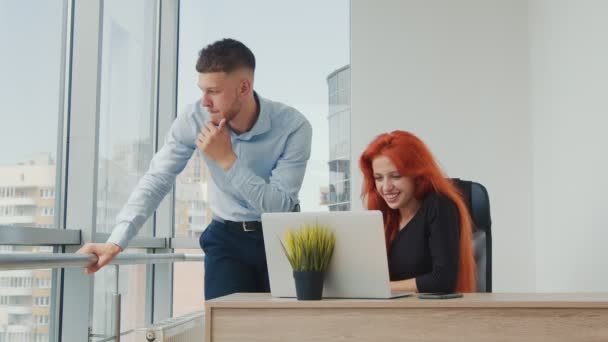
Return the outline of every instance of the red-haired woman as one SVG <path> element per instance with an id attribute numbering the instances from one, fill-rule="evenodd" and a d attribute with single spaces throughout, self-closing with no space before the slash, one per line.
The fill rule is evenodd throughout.
<path id="1" fill-rule="evenodd" d="M 371 210 L 380 210 L 383 214 L 392 290 L 414 292 L 475 292 L 475 264 L 472 247 L 472 221 L 461 195 L 452 183 L 445 176 L 425 144 L 413 134 L 401 130 L 378 136 L 367 148 L 360 159 L 359 164 L 364 176 L 363 197 L 367 202 L 367 208 Z"/>

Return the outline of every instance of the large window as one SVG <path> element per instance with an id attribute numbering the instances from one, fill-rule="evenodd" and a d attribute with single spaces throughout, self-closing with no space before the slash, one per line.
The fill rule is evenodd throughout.
<path id="1" fill-rule="evenodd" d="M 118 0 L 104 1 L 103 12 L 103 29 L 100 100 L 99 145 L 99 158 L 97 204 L 97 232 L 110 233 L 114 226 L 117 215 L 142 175 L 147 170 L 154 151 L 155 97 L 155 70 L 157 31 L 155 27 L 156 1 L 139 0 L 126 2 Z M 151 221 L 148 222 L 139 234 L 151 235 Z"/>
<path id="2" fill-rule="evenodd" d="M 107 266 L 94 274 L 95 280 L 94 297 L 94 309 L 92 321 L 92 341 L 107 341 L 109 337 L 114 336 L 114 318 L 116 313 L 115 294 L 120 293 L 121 297 L 121 333 L 126 334 L 120 341 L 133 341 L 134 336 L 130 333 L 133 329 L 145 326 L 146 278 L 146 265 L 124 265 L 119 267 L 113 266 Z M 127 249 L 127 253 L 137 253 L 138 250 Z M 118 276 L 116 272 L 118 268 Z M 145 251 L 138 251 L 144 253 Z"/>
<path id="3" fill-rule="evenodd" d="M 64 63 L 65 53 L 64 44 L 66 34 L 64 30 L 67 19 L 63 1 L 2 0 L 0 4 L 0 44 L 3 48 L 0 54 L 0 109 L 2 128 L 0 140 L 0 226 L 10 226 L 14 229 L 43 228 L 58 228 L 59 216 L 59 203 L 55 199 L 60 187 L 56 176 L 61 169 L 58 151 L 62 141 L 60 131 L 63 115 Z M 0 272 L 0 341 L 48 341 L 52 311 L 50 305 L 52 293 L 52 272 L 48 270 L 17 270 Z M 52 252 L 52 248 L 35 246 L 5 246 L 0 246 L 0 253 Z"/>
<path id="4" fill-rule="evenodd" d="M 147 0 L 87 2 L 18 0 L 1 0 L 0 5 L 0 44 L 5 47 L 0 55 L 0 109 L 3 131 L 0 137 L 0 225 L 9 229 L 58 228 L 66 222 L 83 231 L 82 238 L 97 240 L 106 237 L 87 233 L 111 233 L 118 213 L 147 169 L 155 150 L 157 123 L 157 103 L 163 105 L 172 94 L 156 94 L 159 70 L 159 22 L 172 16 L 158 16 L 160 1 Z M 179 111 L 200 98 L 194 66 L 200 48 L 225 36 L 241 40 L 253 50 L 258 62 L 255 89 L 261 96 L 295 107 L 309 119 L 314 131 L 312 154 L 300 195 L 302 211 L 331 210 L 331 186 L 348 180 L 348 174 L 333 178 L 333 159 L 348 161 L 349 125 L 348 111 L 336 108 L 332 95 L 351 92 L 346 85 L 331 89 L 330 79 L 337 70 L 349 67 L 349 0 L 327 2 L 288 3 L 278 0 L 258 2 L 213 2 L 206 0 L 180 0 L 179 66 L 177 102 Z M 163 312 L 163 300 L 146 304 L 150 300 L 154 284 L 165 285 L 169 278 L 145 273 L 149 266 L 129 265 L 118 268 L 109 266 L 95 274 L 93 290 L 82 293 L 83 307 L 90 308 L 93 316 L 80 319 L 81 314 L 69 300 L 53 305 L 62 289 L 53 288 L 54 283 L 70 284 L 77 289 L 88 289 L 82 277 L 71 272 L 61 272 L 61 278 L 53 279 L 51 270 L 21 270 L 0 272 L 0 341 L 46 341 L 53 338 L 48 332 L 70 336 L 89 334 L 91 340 L 111 340 L 113 334 L 114 294 L 118 292 L 122 295 L 121 325 L 123 334 L 144 325 L 151 309 Z M 211 219 L 207 190 L 209 178 L 204 160 L 196 151 L 176 183 L 174 237 L 191 239 L 181 245 L 178 238 L 175 252 L 202 253 L 194 244 Z M 174 290 L 173 314 L 180 315 L 203 307 L 203 263 L 177 263 L 173 270 Z M 85 180 L 97 188 L 67 187 L 72 191 L 90 191 L 96 210 L 84 219 L 71 214 L 64 221 L 65 203 L 70 214 L 81 207 L 65 199 L 62 182 L 80 184 L 73 179 Z M 50 252 L 62 250 L 73 252 L 78 239 L 55 240 L 53 247 L 8 245 L 0 238 L 0 253 Z M 83 52 L 84 41 L 99 46 L 100 60 L 99 71 L 95 67 L 79 69 L 90 56 L 71 52 Z M 81 164 L 78 153 L 62 153 L 77 151 L 74 146 L 83 146 L 87 152 L 97 149 L 97 169 L 90 168 L 93 158 Z M 84 101 L 68 92 L 77 88 L 91 100 L 99 94 L 98 108 L 85 108 Z M 149 220 L 140 231 L 140 236 L 153 237 L 153 221 Z M 48 236 L 48 230 L 30 229 L 36 241 Z M 82 134 L 98 137 L 78 144 L 78 139 L 70 139 Z M 341 202 L 349 198 L 348 186 L 340 189 Z M 53 313 L 62 311 L 64 322 L 56 322 Z M 101 19 L 101 41 L 96 41 L 98 25 L 97 18 Z M 142 248 L 128 252 L 148 253 L 154 250 Z M 90 123 L 98 109 L 94 127 L 80 122 Z M 138 243 L 146 244 L 151 239 L 141 239 Z"/>
<path id="5" fill-rule="evenodd" d="M 176 317 L 187 314 L 194 311 L 203 310 L 204 306 L 204 290 L 203 286 L 204 268 L 203 263 L 193 262 L 174 263 L 173 280 L 174 295 L 173 300 L 173 316 Z M 202 254 L 202 250 L 199 248 L 197 249 L 176 249 L 174 253 Z"/>
<path id="6" fill-rule="evenodd" d="M 157 38 L 156 16 L 157 2 L 145 0 L 124 1 L 116 0 L 107 0 L 103 2 L 101 62 L 99 140 L 99 156 L 96 227 L 97 233 L 110 233 L 114 227 L 118 213 L 147 169 L 154 152 L 155 123 Z M 102 339 L 113 335 L 113 316 L 115 312 L 113 297 L 118 279 L 118 289 L 122 297 L 121 318 L 121 331 L 126 332 L 134 328 L 143 326 L 145 317 L 145 265 L 121 266 L 118 276 L 115 267 L 107 267 L 95 274 L 92 337 Z M 152 219 L 140 229 L 139 235 L 152 236 Z M 132 337 L 123 337 L 127 340 Z"/>
<path id="7" fill-rule="evenodd" d="M 178 81 L 178 111 L 200 99 L 195 66 L 199 51 L 206 45 L 222 38 L 234 38 L 246 44 L 255 53 L 257 65 L 254 88 L 261 96 L 290 105 L 304 114 L 313 126 L 312 154 L 300 194 L 302 211 L 344 210 L 350 208 L 350 190 L 346 168 L 350 158 L 350 73 L 349 0 L 329 1 L 286 2 L 281 0 L 215 2 L 204 0 L 181 0 L 180 5 L 179 66 Z M 196 151 L 194 156 L 177 180 L 175 207 L 175 237 L 199 237 L 213 216 L 209 209 L 207 191 L 208 176 L 204 162 Z M 186 279 L 189 275 L 176 272 L 174 286 L 174 303 L 186 303 L 178 284 L 189 283 Z M 332 74 L 340 78 L 340 88 L 330 89 L 329 82 Z M 341 104 L 348 102 L 348 109 L 338 105 L 338 96 Z M 192 272 L 201 272 L 203 268 L 201 264 Z M 336 70 L 348 70 L 347 73 L 336 74 Z M 335 94 L 335 99 L 329 97 L 332 90 Z M 175 313 L 181 310 L 178 306 L 174 306 Z"/>

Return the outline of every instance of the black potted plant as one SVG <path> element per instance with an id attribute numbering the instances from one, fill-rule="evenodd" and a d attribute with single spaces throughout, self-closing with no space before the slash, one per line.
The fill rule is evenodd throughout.
<path id="1" fill-rule="evenodd" d="M 281 243 L 283 249 L 292 267 L 295 281 L 297 300 L 320 300 L 322 296 L 324 276 L 332 256 L 335 243 L 335 233 L 329 230 L 329 226 L 324 226 L 317 224 L 311 225 L 303 225 L 298 230 L 288 229 L 285 234 L 285 244 Z"/>

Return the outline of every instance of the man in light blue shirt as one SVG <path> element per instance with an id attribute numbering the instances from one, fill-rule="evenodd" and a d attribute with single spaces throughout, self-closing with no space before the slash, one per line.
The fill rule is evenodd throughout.
<path id="1" fill-rule="evenodd" d="M 196 67 L 199 74 L 198 84 L 203 93 L 202 99 L 193 104 L 174 121 L 165 139 L 165 144 L 155 155 L 148 170 L 117 217 L 117 224 L 106 244 L 88 243 L 78 252 L 98 254 L 98 263 L 87 268 L 86 273 L 96 272 L 122 251 L 172 187 L 178 174 L 182 171 L 197 148 L 201 151 L 209 170 L 209 199 L 214 217 L 212 222 L 201 236 L 200 243 L 205 253 L 205 298 L 209 299 L 235 292 L 269 292 L 269 286 L 260 219 L 263 212 L 282 212 L 299 210 L 299 194 L 311 148 L 312 128 L 306 118 L 296 110 L 283 104 L 264 99 L 253 90 L 255 56 L 245 45 L 232 39 L 225 39 L 209 45 L 201 50 Z"/>

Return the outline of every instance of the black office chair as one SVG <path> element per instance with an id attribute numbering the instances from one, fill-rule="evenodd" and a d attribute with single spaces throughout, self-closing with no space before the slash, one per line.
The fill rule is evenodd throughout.
<path id="1" fill-rule="evenodd" d="M 451 180 L 462 191 L 471 216 L 474 224 L 474 243 L 475 259 L 477 266 L 477 292 L 492 292 L 492 246 L 491 223 L 490 206 L 488 193 L 485 187 L 478 183 L 455 178 Z"/>

